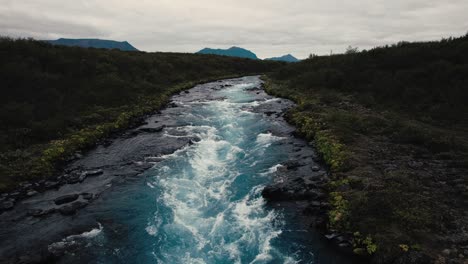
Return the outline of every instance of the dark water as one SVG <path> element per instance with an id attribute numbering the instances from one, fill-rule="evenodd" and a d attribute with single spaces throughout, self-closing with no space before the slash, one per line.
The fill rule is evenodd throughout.
<path id="1" fill-rule="evenodd" d="M 164 128 L 159 137 L 161 141 L 177 138 L 190 138 L 191 142 L 173 153 L 165 155 L 147 156 L 145 160 L 153 163 L 152 167 L 139 176 L 120 184 L 114 184 L 112 190 L 104 193 L 94 205 L 86 208 L 86 214 L 91 215 L 100 226 L 80 235 L 70 236 L 49 246 L 50 251 L 66 249 L 65 256 L 60 260 L 64 263 L 348 263 L 332 251 L 314 234 L 301 225 L 293 212 L 268 206 L 261 196 L 262 188 L 272 181 L 280 163 L 290 159 L 292 139 L 289 133 L 291 128 L 280 119 L 269 118 L 253 110 L 264 105 L 282 102 L 278 99 L 259 96 L 253 88 L 259 87 L 260 81 L 256 76 L 221 82 L 229 87 L 220 88 L 219 84 L 198 88 L 199 96 L 176 97 L 177 110 L 172 115 L 174 125 Z"/>

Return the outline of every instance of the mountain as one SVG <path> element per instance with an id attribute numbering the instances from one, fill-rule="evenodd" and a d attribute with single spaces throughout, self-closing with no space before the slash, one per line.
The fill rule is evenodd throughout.
<path id="1" fill-rule="evenodd" d="M 52 44 L 56 45 L 75 46 L 88 48 L 89 47 L 107 49 L 117 49 L 125 51 L 139 51 L 126 41 L 120 42 L 111 40 L 91 39 L 71 39 L 61 38 L 57 40 L 52 40 L 46 41 Z"/>
<path id="2" fill-rule="evenodd" d="M 232 46 L 234 47 L 232 47 L 228 49 L 217 49 L 205 48 L 197 52 L 199 54 L 208 54 L 221 55 L 234 57 L 238 57 L 254 59 L 258 59 L 258 57 L 252 52 L 248 50 L 238 47 Z"/>
<path id="3" fill-rule="evenodd" d="M 296 58 L 290 54 L 289 54 L 279 57 L 266 58 L 265 60 L 281 61 L 288 62 L 297 62 L 300 60 Z"/>

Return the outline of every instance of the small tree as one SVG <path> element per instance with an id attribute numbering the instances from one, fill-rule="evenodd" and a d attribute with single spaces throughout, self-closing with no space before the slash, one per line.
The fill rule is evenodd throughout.
<path id="1" fill-rule="evenodd" d="M 311 53 L 308 58 L 309 59 L 313 59 L 317 57 L 318 57 L 318 55 Z"/>
<path id="2" fill-rule="evenodd" d="M 345 54 L 354 54 L 359 52 L 359 51 L 358 47 L 356 47 L 348 46 L 345 52 Z"/>

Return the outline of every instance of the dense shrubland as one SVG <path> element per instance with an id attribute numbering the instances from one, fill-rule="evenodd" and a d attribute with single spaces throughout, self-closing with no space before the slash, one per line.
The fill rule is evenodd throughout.
<path id="1" fill-rule="evenodd" d="M 465 213 L 468 209 L 468 135 L 468 36 L 431 42 L 411 43 L 404 42 L 391 46 L 381 47 L 366 51 L 327 56 L 312 56 L 304 61 L 284 66 L 267 76 L 265 88 L 269 93 L 295 100 L 299 105 L 287 114 L 288 120 L 296 126 L 302 135 L 313 142 L 330 168 L 332 179 L 329 188 L 330 192 L 329 229 L 342 232 L 355 233 L 355 252 L 359 254 L 369 254 L 386 263 L 397 255 L 412 252 L 421 252 L 438 258 L 445 247 L 459 250 L 464 246 L 453 239 L 468 227 L 468 222 Z M 454 254 L 451 259 L 460 258 Z"/>
<path id="2" fill-rule="evenodd" d="M 201 81 L 233 76 L 263 73 L 282 64 L 238 58 L 196 54 L 129 52 L 101 49 L 58 46 L 53 46 L 47 43 L 31 40 L 1 38 L 0 43 L 0 77 L 1 81 L 0 114 L 0 190 L 12 186 L 19 181 L 37 177 L 46 177 L 54 173 L 57 166 L 77 150 L 91 146 L 104 137 L 120 129 L 128 127 L 134 119 L 158 109 L 166 103 L 171 94 L 190 87 Z"/>
<path id="3" fill-rule="evenodd" d="M 420 118 L 426 121 L 433 120 L 455 122 L 467 122 L 468 98 L 468 35 L 454 39 L 446 39 L 441 41 L 414 43 L 403 42 L 390 46 L 376 48 L 366 51 L 328 56 L 315 56 L 300 63 L 287 65 L 270 76 L 276 80 L 288 82 L 288 88 L 300 92 L 321 89 L 332 90 L 359 95 L 357 99 L 363 104 L 371 106 L 381 105 L 385 108 L 390 108 L 411 114 L 415 114 Z"/>

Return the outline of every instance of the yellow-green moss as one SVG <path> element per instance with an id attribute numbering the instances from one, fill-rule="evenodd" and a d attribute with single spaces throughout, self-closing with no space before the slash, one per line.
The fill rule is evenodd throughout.
<path id="1" fill-rule="evenodd" d="M 370 235 L 365 236 L 362 236 L 360 232 L 356 232 L 352 235 L 354 235 L 353 242 L 353 247 L 356 248 L 363 248 L 366 250 L 367 254 L 371 255 L 375 253 L 377 251 L 378 247 L 376 243 L 375 243 L 373 239 Z"/>
<path id="2" fill-rule="evenodd" d="M 329 228 L 339 230 L 347 230 L 349 227 L 348 217 L 349 215 L 349 205 L 347 200 L 343 196 L 340 192 L 331 192 L 330 195 L 329 201 L 332 208 L 328 211 L 329 221 Z"/>

